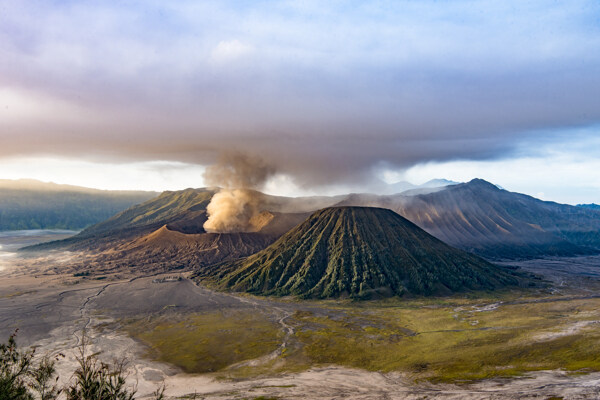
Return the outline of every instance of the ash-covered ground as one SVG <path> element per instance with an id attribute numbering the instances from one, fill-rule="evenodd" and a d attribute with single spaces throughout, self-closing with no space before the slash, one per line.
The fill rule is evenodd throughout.
<path id="1" fill-rule="evenodd" d="M 271 299 L 220 293 L 197 285 L 181 273 L 146 276 L 78 276 L 61 271 L 78 254 L 56 253 L 25 257 L 5 252 L 3 268 L 0 272 L 0 336 L 6 338 L 18 327 L 18 343 L 23 346 L 37 346 L 37 354 L 62 353 L 66 356 L 58 363 L 61 380 L 66 383 L 76 365 L 75 355 L 84 330 L 93 348 L 104 361 L 126 358 L 129 363 L 129 382 L 137 387 L 139 397 L 144 398 L 164 382 L 168 396 L 175 398 L 197 394 L 197 398 L 214 399 L 239 399 L 263 396 L 284 399 L 318 398 L 323 399 L 537 399 L 541 398 L 590 399 L 599 397 L 600 372 L 573 373 L 559 369 L 530 372 L 510 379 L 495 377 L 464 382 L 433 382 L 427 379 L 415 379 L 418 375 L 413 371 L 400 370 L 383 372 L 351 367 L 352 363 L 307 365 L 306 350 L 312 342 L 302 341 L 315 331 L 321 335 L 324 321 L 341 322 L 351 333 L 355 322 L 367 333 L 364 340 L 371 340 L 372 332 L 380 327 L 368 318 L 384 309 L 379 305 L 359 306 L 348 302 L 294 301 L 290 299 Z M 595 334 L 599 329 L 593 307 L 586 308 L 586 301 L 596 301 L 599 283 L 600 257 L 532 260 L 516 263 L 529 271 L 544 275 L 553 285 L 534 296 L 512 295 L 500 301 L 496 298 L 466 299 L 463 306 L 450 308 L 456 323 L 465 326 L 464 331 L 486 330 L 484 313 L 491 319 L 504 308 L 519 306 L 521 310 L 549 303 L 549 309 L 571 302 L 578 315 L 565 315 L 564 325 L 549 330 L 546 325 L 531 330 L 531 343 L 557 340 L 574 335 Z M 196 316 L 216 313 L 237 317 L 247 315 L 250 319 L 236 326 L 234 321 L 219 331 L 225 336 L 251 328 L 252 320 L 260 318 L 277 329 L 276 342 L 261 355 L 214 372 L 186 373 L 184 367 L 166 362 L 148 342 L 139 339 L 145 335 L 130 335 L 127 327 L 130 322 L 161 321 L 174 322 L 166 327 L 184 326 Z M 431 333 L 408 328 L 402 332 L 407 342 Z M 3 241 L 18 245 L 19 239 L 14 237 Z M 161 325 L 150 325 L 155 331 L 166 328 Z M 426 302 L 426 310 L 437 307 Z M 456 334 L 457 329 L 449 329 L 448 334 Z M 360 318 L 353 312 L 359 308 Z M 185 340 L 173 336 L 172 341 Z"/>

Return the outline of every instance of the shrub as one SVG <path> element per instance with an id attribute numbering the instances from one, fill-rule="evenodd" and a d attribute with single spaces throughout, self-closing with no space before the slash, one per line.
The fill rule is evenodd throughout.
<path id="1" fill-rule="evenodd" d="M 9 338 L 7 343 L 0 344 L 0 400 L 56 400 L 60 393 L 64 392 L 67 400 L 135 400 L 136 388 L 128 388 L 126 384 L 126 361 L 120 361 L 111 365 L 99 361 L 96 353 L 88 354 L 88 341 L 84 333 L 77 360 L 79 365 L 73 375 L 72 383 L 63 389 L 59 388 L 55 365 L 58 357 L 64 356 L 60 354 L 54 359 L 44 355 L 37 364 L 33 362 L 35 349 L 22 351 L 17 348 L 15 331 Z M 166 387 L 162 386 L 154 392 L 153 400 L 165 400 L 164 391 Z"/>
<path id="2" fill-rule="evenodd" d="M 28 375 L 32 366 L 32 362 L 34 350 L 24 351 L 18 351 L 15 338 L 16 332 L 9 337 L 7 344 L 0 344 L 0 400 L 33 400 L 33 395 L 29 392 L 27 382 Z"/>

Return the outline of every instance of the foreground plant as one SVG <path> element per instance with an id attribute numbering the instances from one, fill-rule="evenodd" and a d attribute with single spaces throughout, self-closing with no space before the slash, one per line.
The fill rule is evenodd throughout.
<path id="1" fill-rule="evenodd" d="M 56 365 L 56 358 L 52 359 L 46 355 L 40 361 L 37 367 L 30 371 L 29 375 L 32 378 L 28 385 L 34 392 L 38 394 L 40 400 L 55 400 L 62 391 L 57 385 L 59 377 L 55 377 L 56 373 L 55 363 Z M 57 357 L 62 356 L 60 353 Z"/>
<path id="2" fill-rule="evenodd" d="M 0 400 L 28 400 L 33 399 L 32 394 L 28 391 L 27 378 L 31 368 L 34 350 L 18 351 L 15 338 L 16 332 L 9 336 L 7 344 L 0 344 Z"/>
<path id="3" fill-rule="evenodd" d="M 77 359 L 79 365 L 78 369 L 74 372 L 74 382 L 66 390 L 67 400 L 133 400 L 136 390 L 126 388 L 125 361 L 117 362 L 112 366 L 98 360 L 96 352 L 87 356 L 87 342 L 85 336 L 79 349 L 79 355 Z"/>
<path id="4" fill-rule="evenodd" d="M 7 343 L 0 344 L 0 400 L 56 400 L 63 391 L 67 400 L 135 400 L 136 388 L 129 388 L 126 383 L 126 361 L 119 361 L 111 365 L 98 360 L 97 353 L 88 354 L 88 341 L 84 333 L 77 360 L 79 365 L 73 375 L 72 382 L 64 389 L 59 388 L 55 365 L 57 360 L 48 356 L 42 357 L 36 365 L 33 361 L 35 353 L 34 349 L 22 351 L 18 349 L 15 338 L 16 332 L 9 337 Z M 165 400 L 163 385 L 154 392 L 153 399 L 158 400 Z M 64 356 L 60 353 L 57 357 Z"/>

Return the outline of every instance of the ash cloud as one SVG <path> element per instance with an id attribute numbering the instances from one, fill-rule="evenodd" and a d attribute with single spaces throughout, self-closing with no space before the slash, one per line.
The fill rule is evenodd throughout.
<path id="1" fill-rule="evenodd" d="M 245 189 L 260 188 L 275 172 L 274 167 L 268 164 L 261 158 L 238 152 L 227 152 L 220 155 L 217 163 L 207 167 L 204 176 L 204 181 L 207 186 L 222 186 L 229 189 L 232 188 Z"/>
<path id="2" fill-rule="evenodd" d="M 599 125 L 600 61 L 600 3 L 576 0 L 548 7 L 546 1 L 485 1 L 476 2 L 377 2 L 351 7 L 308 1 L 301 5 L 249 3 L 242 10 L 236 2 L 200 3 L 171 1 L 168 6 L 145 3 L 45 3 L 11 2 L 0 15 L 0 113 L 2 123 L 0 157 L 46 155 L 114 162 L 161 160 L 210 165 L 217 162 L 216 155 L 234 148 L 266 160 L 279 173 L 291 176 L 300 187 L 368 182 L 381 163 L 397 169 L 431 161 L 492 159 L 512 156 L 522 143 L 548 138 L 548 131 L 555 131 L 556 140 L 567 141 L 572 127 Z"/>
<path id="3" fill-rule="evenodd" d="M 275 172 L 274 168 L 260 158 L 237 152 L 228 152 L 222 154 L 216 164 L 207 167 L 204 177 L 205 182 L 210 186 L 221 186 L 219 190 L 212 198 L 207 208 L 208 219 L 204 225 L 204 229 L 208 232 L 228 233 L 235 232 L 256 232 L 260 227 L 257 223 L 264 201 L 263 195 L 253 189 L 260 189 Z"/>

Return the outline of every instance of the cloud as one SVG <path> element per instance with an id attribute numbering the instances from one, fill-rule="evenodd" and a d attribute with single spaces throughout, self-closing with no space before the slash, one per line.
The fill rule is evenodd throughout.
<path id="1" fill-rule="evenodd" d="M 111 163 L 104 161 L 100 163 L 80 160 L 37 156 L 39 157 L 13 157 L 0 159 L 0 169 L 2 179 L 19 179 L 23 178 L 102 189 L 119 190 L 150 190 L 154 191 L 175 190 L 180 190 L 185 188 L 202 186 L 202 176 L 204 172 L 204 167 L 174 162 L 156 161 L 120 163 Z"/>
<path id="2" fill-rule="evenodd" d="M 231 62 L 241 58 L 247 55 L 253 51 L 252 46 L 243 43 L 236 39 L 235 40 L 225 41 L 220 41 L 211 53 L 210 60 L 214 63 L 218 64 Z"/>
<path id="3" fill-rule="evenodd" d="M 546 133 L 552 140 L 536 142 L 535 151 L 521 151 L 513 158 L 474 161 L 470 160 L 462 160 L 442 162 L 429 162 L 416 165 L 399 174 L 392 174 L 394 180 L 407 180 L 412 182 L 421 183 L 433 178 L 442 176 L 448 179 L 465 182 L 478 177 L 498 184 L 507 190 L 530 194 L 538 198 L 572 204 L 600 202 L 600 161 L 597 156 L 597 151 L 600 141 L 599 134 L 600 126 L 587 130 L 575 130 L 570 132 L 570 138 L 557 141 L 550 133 Z M 582 136 L 586 131 L 594 132 L 595 135 Z"/>
<path id="4" fill-rule="evenodd" d="M 457 160 L 494 160 L 532 151 L 552 131 L 551 141 L 564 142 L 575 127 L 598 125 L 600 117 L 597 95 L 600 91 L 600 2 L 577 0 L 561 3 L 483 0 L 443 2 L 380 1 L 323 4 L 317 1 L 264 3 L 227 1 L 215 3 L 180 1 L 158 4 L 139 1 L 125 3 L 87 2 L 11 2 L 0 13 L 0 88 L 12 96 L 2 96 L 5 108 L 19 107 L 20 114 L 2 122 L 0 157 L 43 154 L 89 160 L 124 163 L 162 160 L 201 165 L 212 164 L 222 151 L 235 150 L 263 158 L 302 188 L 370 180 L 383 167 L 402 170 L 416 164 Z"/>

